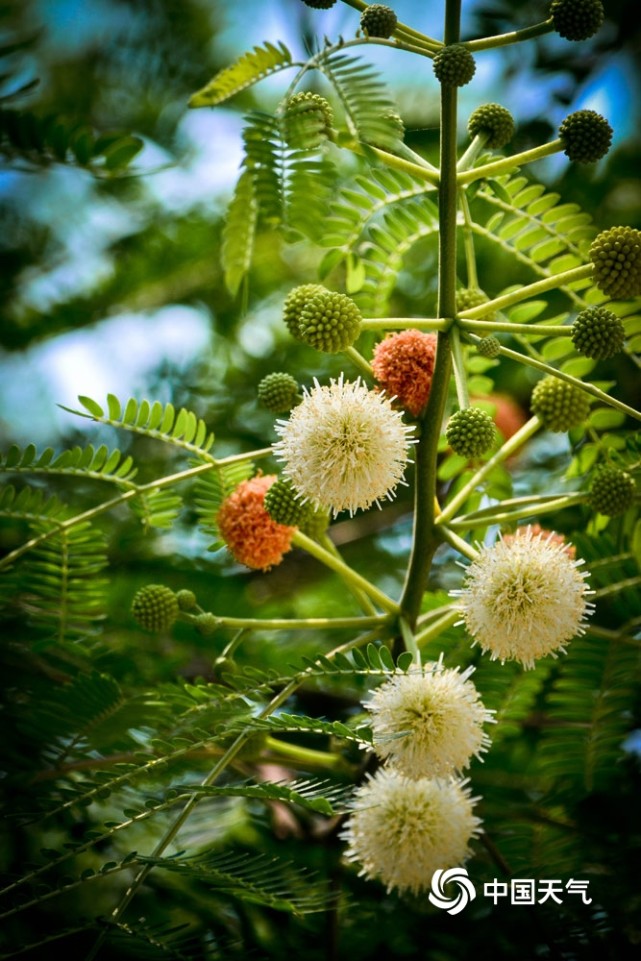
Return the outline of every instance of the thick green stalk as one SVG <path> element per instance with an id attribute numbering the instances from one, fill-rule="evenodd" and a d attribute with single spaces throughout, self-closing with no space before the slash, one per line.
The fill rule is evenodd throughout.
<path id="1" fill-rule="evenodd" d="M 400 603 L 402 614 L 411 628 L 415 628 L 435 551 L 440 541 L 440 536 L 435 527 L 435 495 L 437 475 L 437 453 L 442 421 L 448 392 L 452 362 L 450 335 L 439 331 L 436 362 L 429 400 L 421 419 L 421 434 L 416 450 L 413 540 L 407 575 Z M 454 317 L 456 313 L 456 297 L 457 141 L 457 87 L 441 84 L 441 118 L 439 205 L 439 266 L 437 315 L 442 318 Z M 444 39 L 446 44 L 457 43 L 460 31 L 460 0 L 448 0 L 446 5 Z"/>

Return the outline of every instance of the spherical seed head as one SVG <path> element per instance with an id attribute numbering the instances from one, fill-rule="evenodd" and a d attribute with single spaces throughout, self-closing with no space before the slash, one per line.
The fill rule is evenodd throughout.
<path id="1" fill-rule="evenodd" d="M 340 836 L 348 843 L 346 857 L 360 866 L 360 875 L 370 879 L 379 879 L 388 889 L 417 894 L 429 888 L 434 871 L 462 864 L 470 855 L 469 842 L 479 831 L 481 822 L 473 813 L 473 803 L 466 782 L 450 779 L 425 778 L 411 779 L 393 769 L 381 768 L 356 789 L 352 811 Z"/>
<path id="2" fill-rule="evenodd" d="M 604 20 L 604 10 L 601 0 L 552 0 L 550 7 L 550 14 L 553 20 L 554 28 L 563 38 L 574 41 L 586 40 L 597 32 Z"/>
<path id="3" fill-rule="evenodd" d="M 305 390 L 302 402 L 292 410 L 289 420 L 275 423 L 281 440 L 273 446 L 274 453 L 286 463 L 282 473 L 289 477 L 302 499 L 310 500 L 316 507 L 336 514 L 343 510 L 365 509 L 385 498 L 391 498 L 396 487 L 402 480 L 408 457 L 408 448 L 414 441 L 407 436 L 413 429 L 403 424 L 401 415 L 383 393 L 369 389 L 358 379 L 352 383 L 344 381 L 342 376 L 336 381 L 332 381 L 330 386 L 320 386 L 317 381 L 311 391 Z"/>
<path id="4" fill-rule="evenodd" d="M 234 558 L 239 562 L 252 569 L 267 570 L 281 561 L 283 556 L 291 548 L 291 541 L 295 528 L 277 523 L 271 518 L 264 505 L 266 493 L 277 479 L 276 475 L 259 475 L 240 483 L 237 487 L 223 502 L 217 514 L 217 523 L 221 534 Z"/>
<path id="5" fill-rule="evenodd" d="M 456 291 L 456 302 L 457 312 L 461 312 L 465 310 L 480 306 L 485 303 L 490 299 L 486 293 L 478 288 L 461 288 Z M 485 320 L 492 323 L 496 318 L 496 311 L 489 310 L 478 319 Z"/>
<path id="6" fill-rule="evenodd" d="M 476 643 L 494 659 L 519 661 L 526 668 L 534 668 L 536 659 L 566 651 L 564 645 L 574 637 L 585 632 L 585 619 L 593 610 L 593 605 L 585 599 L 590 593 L 585 582 L 586 574 L 578 571 L 584 561 L 572 559 L 567 550 L 568 545 L 555 541 L 553 534 L 535 533 L 529 528 L 524 533 L 508 541 L 500 540 L 490 547 L 481 546 L 478 556 L 466 570 L 464 589 L 450 592 L 458 598 L 457 607 L 461 611 L 464 624 Z"/>
<path id="7" fill-rule="evenodd" d="M 257 389 L 258 399 L 268 410 L 274 413 L 289 412 L 297 401 L 299 396 L 299 386 L 296 380 L 286 372 L 274 372 L 262 378 Z"/>
<path id="8" fill-rule="evenodd" d="M 191 611 L 197 607 L 197 599 L 195 594 L 192 590 L 184 589 L 176 592 L 176 597 L 180 611 Z"/>
<path id="9" fill-rule="evenodd" d="M 312 510 L 311 505 L 302 501 L 298 496 L 289 479 L 281 478 L 273 483 L 266 493 L 265 498 L 265 507 L 272 519 L 279 524 L 298 527 L 302 518 Z"/>
<path id="10" fill-rule="evenodd" d="M 375 376 L 388 395 L 395 398 L 412 416 L 418 416 L 427 403 L 433 378 L 437 344 L 437 335 L 410 329 L 388 336 L 375 347 L 372 360 L 372 369 Z"/>
<path id="11" fill-rule="evenodd" d="M 297 286 L 291 290 L 285 299 L 283 307 L 283 319 L 291 335 L 296 339 L 301 340 L 299 326 L 301 313 L 306 304 L 315 296 L 327 292 L 326 288 L 319 284 L 310 283 Z"/>
<path id="12" fill-rule="evenodd" d="M 133 599 L 132 606 L 132 614 L 137 623 L 146 630 L 157 633 L 169 630 L 177 619 L 179 612 L 179 605 L 175 593 L 169 588 L 163 585 L 150 584 L 138 590 Z"/>
<path id="13" fill-rule="evenodd" d="M 481 106 L 474 110 L 469 119 L 467 128 L 469 136 L 472 138 L 483 133 L 487 135 L 485 146 L 491 149 L 500 149 L 512 140 L 515 130 L 515 123 L 511 113 L 504 107 L 495 103 L 489 103 Z"/>
<path id="14" fill-rule="evenodd" d="M 300 314 L 299 325 L 299 336 L 302 341 L 318 350 L 330 353 L 336 353 L 352 345 L 360 334 L 362 315 L 353 300 L 345 294 L 325 290 L 307 301 Z"/>
<path id="15" fill-rule="evenodd" d="M 385 38 L 389 38 L 392 34 L 398 22 L 396 14 L 390 7 L 380 4 L 372 4 L 361 14 L 360 25 L 362 30 L 370 37 Z"/>
<path id="16" fill-rule="evenodd" d="M 431 776 L 439 777 L 453 775 L 467 767 L 474 756 L 478 757 L 489 745 L 489 737 L 484 733 L 483 724 L 493 721 L 492 714 L 486 710 L 473 683 L 468 679 L 474 668 L 469 668 L 461 675 L 457 669 L 445 669 L 440 661 L 406 673 L 398 672 L 378 687 L 364 706 L 371 715 L 370 725 L 373 733 L 374 750 L 378 757 L 389 763 L 400 773 L 412 779 Z"/>
<path id="17" fill-rule="evenodd" d="M 531 411 L 538 416 L 547 429 L 554 432 L 564 432 L 582 424 L 588 419 L 590 408 L 589 399 L 583 391 L 571 384 L 550 375 L 539 381 L 532 392 L 531 401 Z"/>
<path id="18" fill-rule="evenodd" d="M 594 270 L 594 282 L 599 289 L 613 298 L 629 298 L 641 295 L 641 231 L 628 226 L 617 226 L 601 232 L 592 243 L 589 254 Z"/>
<path id="19" fill-rule="evenodd" d="M 597 161 L 607 154 L 612 141 L 613 131 L 611 126 L 603 116 L 592 110 L 584 109 L 568 115 L 560 125 L 558 133 L 564 147 L 564 152 L 573 162 L 592 163 Z"/>
<path id="20" fill-rule="evenodd" d="M 474 75 L 476 67 L 474 58 L 468 49 L 460 44 L 452 44 L 440 48 L 433 60 L 433 67 L 435 75 L 441 84 L 445 86 L 463 86 L 470 82 Z"/>
<path id="21" fill-rule="evenodd" d="M 477 407 L 470 407 L 456 412 L 450 419 L 446 428 L 446 437 L 450 446 L 455 453 L 467 458 L 477 457 L 484 453 L 493 443 L 496 435 L 493 420 L 487 412 Z"/>
<path id="22" fill-rule="evenodd" d="M 283 120 L 285 141 L 289 147 L 296 149 L 307 150 L 317 149 L 325 142 L 331 131 L 333 123 L 333 113 L 327 100 L 323 97 L 312 92 L 299 92 L 290 97 L 286 105 Z"/>
<path id="23" fill-rule="evenodd" d="M 315 9 L 328 9 L 332 7 L 336 2 L 336 0 L 302 0 L 308 6 Z"/>
<path id="24" fill-rule="evenodd" d="M 589 307 L 579 313 L 571 329 L 571 337 L 576 350 L 583 355 L 593 359 L 607 359 L 619 353 L 623 349 L 625 338 L 625 332 L 621 319 L 611 311 L 604 307 Z"/>
<path id="25" fill-rule="evenodd" d="M 594 510 L 606 516 L 614 516 L 624 513 L 632 504 L 636 489 L 634 479 L 627 473 L 609 465 L 603 465 L 596 470 L 590 488 L 589 501 Z"/>
<path id="26" fill-rule="evenodd" d="M 479 353 L 486 358 L 495 358 L 500 355 L 501 346 L 500 342 L 496 336 L 492 335 L 486 335 L 476 345 Z"/>

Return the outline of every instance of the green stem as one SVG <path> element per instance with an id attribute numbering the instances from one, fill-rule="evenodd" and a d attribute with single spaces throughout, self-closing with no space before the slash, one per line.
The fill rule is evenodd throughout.
<path id="1" fill-rule="evenodd" d="M 416 446 L 413 539 L 405 583 L 401 600 L 401 609 L 409 626 L 413 629 L 417 621 L 428 579 L 434 553 L 440 541 L 434 522 L 438 446 L 448 391 L 452 361 L 450 335 L 439 331 L 435 366 L 429 399 L 421 418 L 421 436 Z M 457 194 L 456 170 L 457 156 L 457 87 L 441 84 L 440 126 L 441 132 L 440 151 L 439 216 L 438 317 L 456 317 L 456 260 Z M 444 38 L 446 44 L 456 43 L 459 39 L 461 0 L 446 0 Z"/>
<path id="2" fill-rule="evenodd" d="M 478 556 L 478 551 L 459 536 L 447 526 L 442 525 L 439 529 L 443 540 L 451 545 L 455 549 L 464 556 L 471 560 L 475 560 Z"/>
<path id="3" fill-rule="evenodd" d="M 292 543 L 301 548 L 332 570 L 340 575 L 347 584 L 365 592 L 372 600 L 389 613 L 398 613 L 399 605 L 366 579 L 351 568 L 340 559 L 332 554 L 315 541 L 300 531 L 296 531 L 292 539 Z"/>
<path id="4" fill-rule="evenodd" d="M 527 366 L 533 367 L 570 384 L 593 396 L 604 403 L 620 411 L 637 420 L 641 420 L 641 412 L 609 395 L 591 383 L 583 381 L 563 371 L 550 366 L 544 362 L 502 346 L 499 353 Z"/>
<path id="5" fill-rule="evenodd" d="M 452 361 L 456 390 L 458 402 L 460 409 L 467 409 L 470 405 L 470 401 L 465 366 L 459 331 L 453 327 L 451 336 L 452 354 Z"/>
<path id="6" fill-rule="evenodd" d="M 477 157 L 482 150 L 490 136 L 489 132 L 485 131 L 475 135 L 471 142 L 457 163 L 457 171 L 462 172 L 472 167 Z"/>
<path id="7" fill-rule="evenodd" d="M 554 27 L 552 18 L 519 30 L 504 33 L 504 34 L 467 41 L 464 44 L 468 50 L 473 51 L 484 50 L 504 46 L 537 37 L 553 31 Z"/>
<path id="8" fill-rule="evenodd" d="M 395 318 L 367 318 L 362 320 L 361 325 L 361 330 L 370 330 L 374 331 L 385 330 L 395 330 L 414 329 L 430 331 L 447 331 L 452 325 L 453 321 L 450 319 L 393 317 Z"/>
<path id="9" fill-rule="evenodd" d="M 404 618 L 399 618 L 399 626 L 405 649 L 411 653 L 416 664 L 420 666 L 420 655 L 415 636 L 410 626 Z"/>
<path id="10" fill-rule="evenodd" d="M 428 36 L 423 34 L 404 23 L 398 22 L 394 32 L 400 35 L 404 34 L 418 40 L 435 49 L 439 49 L 442 45 L 440 42 Z M 362 13 L 371 5 L 362 1 L 364 0 L 342 0 L 345 4 Z"/>
<path id="11" fill-rule="evenodd" d="M 534 416 L 509 439 L 490 460 L 481 466 L 464 486 L 443 509 L 436 520 L 436 525 L 444 525 L 449 523 L 459 509 L 493 469 L 513 454 L 536 433 L 541 426 L 539 418 Z"/>
<path id="12" fill-rule="evenodd" d="M 231 628 L 237 630 L 264 630 L 269 631 L 335 629 L 363 629 L 377 626 L 384 622 L 388 615 L 376 615 L 366 616 L 327 618 L 242 618 L 214 615 L 216 628 Z M 197 621 L 196 616 L 192 620 Z"/>
<path id="13" fill-rule="evenodd" d="M 501 332 L 520 334 L 528 334 L 540 336 L 548 334 L 570 336 L 572 331 L 572 325 L 557 326 L 541 324 L 534 324 L 473 320 L 466 318 L 460 318 L 457 325 L 463 330 L 474 332 L 478 331 Z"/>
<path id="14" fill-rule="evenodd" d="M 518 167 L 534 162 L 564 150 L 564 144 L 559 138 L 547 144 L 476 167 L 458 173 L 458 180 L 459 186 L 465 185 L 480 179 L 485 179 L 514 171 Z"/>
<path id="15" fill-rule="evenodd" d="M 359 589 L 348 583 L 349 589 L 365 614 L 372 615 L 376 615 L 376 609 L 368 595 Z M 342 559 L 338 549 L 328 534 L 324 533 L 320 539 L 322 546 L 340 560 Z"/>
<path id="16" fill-rule="evenodd" d="M 439 172 L 430 166 L 424 166 L 410 161 L 377 147 L 370 145 L 363 146 L 360 142 L 356 141 L 343 145 L 355 153 L 361 155 L 366 153 L 370 154 L 390 168 L 409 174 L 418 179 L 425 181 L 433 186 L 437 186 L 439 181 Z"/>
<path id="17" fill-rule="evenodd" d="M 500 310 L 536 296 L 542 293 L 559 288 L 570 283 L 592 277 L 593 264 L 584 264 L 560 273 L 545 277 L 540 280 L 524 286 L 486 302 L 481 305 L 461 311 L 458 320 L 479 319 L 490 310 Z"/>
<path id="18" fill-rule="evenodd" d="M 472 229 L 472 218 L 470 212 L 468 200 L 465 191 L 459 191 L 459 200 L 463 214 L 464 220 L 463 238 L 467 272 L 467 277 L 468 287 L 473 288 L 479 288 L 474 242 L 474 237 Z"/>
<path id="19" fill-rule="evenodd" d="M 501 502 L 501 510 L 495 511 L 489 508 L 453 519 L 450 523 L 452 527 L 459 529 L 470 528 L 495 524 L 506 524 L 535 514 L 540 515 L 560 510 L 572 505 L 585 502 L 588 495 L 584 493 L 579 492 L 537 500 L 533 497 L 527 498 L 517 498 Z M 518 505 L 523 501 L 528 501 L 522 506 Z M 515 509 L 510 509 L 512 504 Z"/>
<path id="20" fill-rule="evenodd" d="M 344 349 L 343 353 L 349 357 L 355 365 L 361 372 L 365 376 L 369 379 L 373 379 L 373 372 L 371 366 L 367 361 L 355 348 L 350 346 Z"/>
<path id="21" fill-rule="evenodd" d="M 271 751 L 289 760 L 297 762 L 304 767 L 322 768 L 323 770 L 332 769 L 342 766 L 343 760 L 340 756 L 278 739 L 268 735 L 264 742 L 264 746 Z"/>

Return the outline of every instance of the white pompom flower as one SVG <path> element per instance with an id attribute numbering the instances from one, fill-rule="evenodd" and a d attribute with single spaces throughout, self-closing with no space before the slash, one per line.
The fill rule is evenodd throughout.
<path id="1" fill-rule="evenodd" d="M 488 748 L 490 740 L 482 725 L 494 721 L 493 713 L 485 708 L 475 686 L 469 678 L 475 669 L 471 667 L 461 673 L 456 669 L 445 669 L 440 661 L 409 672 L 395 674 L 378 687 L 364 706 L 370 712 L 374 751 L 378 757 L 390 764 L 401 773 L 411 778 L 448 776 L 461 771 L 476 757 Z"/>
<path id="2" fill-rule="evenodd" d="M 415 441 L 408 436 L 414 428 L 404 425 L 401 413 L 395 410 L 384 393 L 368 389 L 360 380 L 345 382 L 342 375 L 327 386 L 322 386 L 315 380 L 313 389 L 304 391 L 303 401 L 293 409 L 288 420 L 277 421 L 276 430 L 281 439 L 274 445 L 274 452 L 284 463 L 283 473 L 289 478 L 302 500 L 313 502 L 317 508 L 330 511 L 335 515 L 346 509 L 352 514 L 359 509 L 365 509 L 385 498 L 391 499 L 398 484 L 402 483 L 410 445 Z"/>
<path id="3" fill-rule="evenodd" d="M 586 599 L 592 593 L 585 582 L 589 573 L 578 570 L 584 560 L 573 558 L 567 544 L 560 542 L 553 532 L 536 532 L 527 528 L 521 535 L 509 540 L 500 540 L 490 547 L 481 547 L 479 555 L 466 570 L 464 589 L 450 592 L 460 598 L 457 603 L 468 631 L 485 652 L 489 652 L 492 659 L 520 661 L 525 668 L 533 668 L 537 659 L 566 650 L 564 645 L 576 636 L 585 633 L 586 618 L 593 613 L 594 605 Z"/>
<path id="4" fill-rule="evenodd" d="M 434 871 L 460 865 L 470 856 L 469 841 L 479 833 L 481 821 L 473 813 L 473 800 L 466 782 L 450 779 L 409 779 L 392 768 L 382 768 L 356 789 L 352 809 L 341 836 L 348 844 L 346 857 L 360 866 L 360 875 L 369 879 L 378 878 L 388 889 L 417 894 L 429 888 Z"/>

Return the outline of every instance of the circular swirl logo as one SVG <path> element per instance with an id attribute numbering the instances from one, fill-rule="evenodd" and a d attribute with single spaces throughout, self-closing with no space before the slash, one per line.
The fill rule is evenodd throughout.
<path id="1" fill-rule="evenodd" d="M 476 891 L 472 882 L 469 878 L 465 868 L 452 868 L 447 870 L 437 869 L 432 876 L 431 890 L 428 896 L 429 901 L 435 906 L 446 911 L 452 915 L 460 913 L 476 896 Z M 444 891 L 444 886 L 450 883 L 457 885 L 458 892 L 454 898 L 447 897 Z"/>

